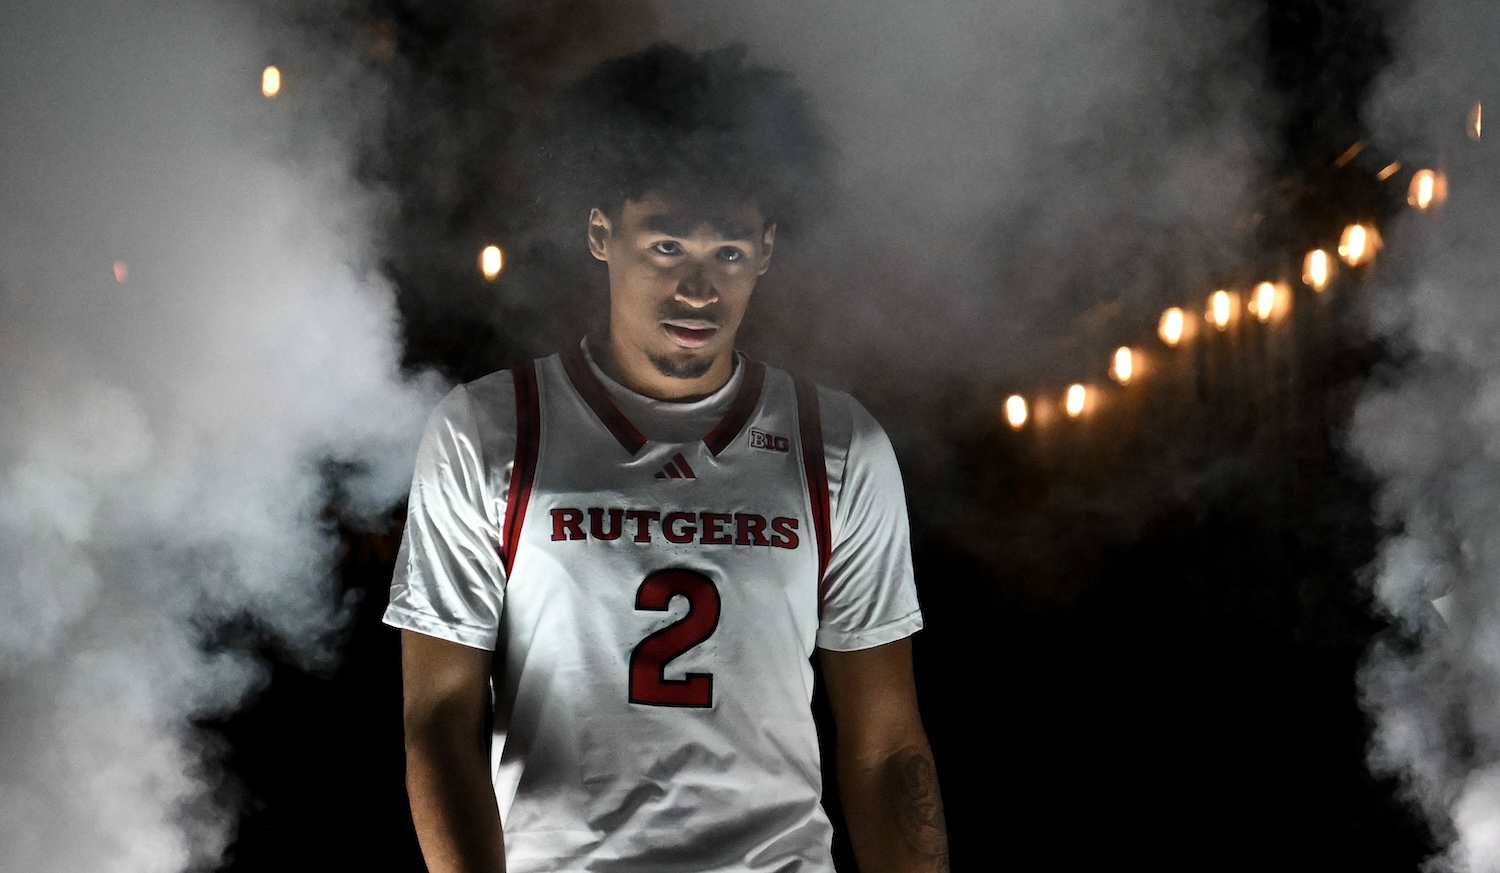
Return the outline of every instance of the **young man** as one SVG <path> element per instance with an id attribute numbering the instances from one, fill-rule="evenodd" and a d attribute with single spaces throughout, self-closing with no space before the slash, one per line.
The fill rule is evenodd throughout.
<path id="1" fill-rule="evenodd" d="M 566 352 L 456 388 L 434 414 L 420 450 L 387 622 L 402 629 L 408 790 L 423 852 L 432 871 L 695 871 L 831 872 L 831 825 L 821 806 L 820 762 L 811 709 L 813 655 L 820 661 L 835 722 L 838 780 L 848 828 L 862 872 L 948 870 L 946 836 L 931 754 L 917 711 L 908 637 L 922 626 L 913 586 L 903 492 L 890 444 L 876 422 L 849 396 L 810 385 L 736 353 L 733 343 L 753 289 L 770 264 L 778 226 L 818 173 L 819 143 L 800 97 L 783 75 L 742 67 L 738 51 L 693 55 L 662 45 L 603 66 L 574 89 L 570 105 L 576 176 L 592 185 L 586 245 L 607 266 L 610 301 L 607 333 Z"/>

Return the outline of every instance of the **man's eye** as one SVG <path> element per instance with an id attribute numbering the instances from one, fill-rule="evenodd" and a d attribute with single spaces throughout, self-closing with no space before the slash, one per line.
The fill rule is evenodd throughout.
<path id="1" fill-rule="evenodd" d="M 721 260 L 733 262 L 744 259 L 744 252 L 736 248 L 728 247 L 724 247 L 719 253 Z"/>
<path id="2" fill-rule="evenodd" d="M 655 243 L 652 247 L 652 250 L 663 255 L 676 255 L 681 253 L 681 246 L 675 241 L 666 240 Z"/>

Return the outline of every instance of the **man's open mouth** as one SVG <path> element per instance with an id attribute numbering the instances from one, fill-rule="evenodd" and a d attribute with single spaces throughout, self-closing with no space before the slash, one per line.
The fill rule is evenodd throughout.
<path id="1" fill-rule="evenodd" d="M 676 343 L 686 348 L 699 348 L 706 344 L 717 333 L 718 327 L 702 322 L 684 323 L 664 323 L 664 328 Z"/>

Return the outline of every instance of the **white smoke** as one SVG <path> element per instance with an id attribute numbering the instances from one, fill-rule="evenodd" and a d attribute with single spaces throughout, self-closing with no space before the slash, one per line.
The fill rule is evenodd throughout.
<path id="1" fill-rule="evenodd" d="M 290 81 L 276 103 L 260 97 L 260 71 L 272 58 L 271 41 L 254 17 L 227 2 L 17 0 L 0 5 L 0 870 L 173 872 L 214 862 L 232 835 L 233 811 L 216 807 L 213 739 L 193 729 L 192 720 L 228 711 L 265 681 L 265 668 L 249 654 L 204 643 L 223 621 L 249 622 L 306 664 L 324 661 L 345 612 L 330 578 L 335 541 L 320 516 L 328 496 L 322 462 L 330 458 L 364 465 L 352 499 L 362 509 L 388 506 L 403 492 L 412 447 L 433 391 L 402 379 L 392 291 L 374 274 L 368 232 L 380 201 L 352 181 L 347 119 L 325 130 L 292 129 L 291 105 L 313 99 L 314 83 Z"/>
<path id="2" fill-rule="evenodd" d="M 754 61 L 791 71 L 809 93 L 837 142 L 841 208 L 830 229 L 813 244 L 817 262 L 787 297 L 788 310 L 824 305 L 830 313 L 815 344 L 794 336 L 785 352 L 800 359 L 823 348 L 834 362 L 853 358 L 848 347 L 889 355 L 917 380 L 959 374 L 984 379 L 1027 373 L 1076 377 L 1103 366 L 1084 349 L 1064 361 L 1057 350 L 1084 312 L 1105 303 L 1116 346 L 1187 290 L 1211 289 L 1228 262 L 1244 253 L 1243 232 L 1267 151 L 1259 21 L 1246 4 L 1121 0 L 1027 0 L 915 3 L 904 0 L 830 0 L 814 3 L 709 3 L 656 0 L 659 25 L 667 39 L 704 47 L 744 40 Z"/>
<path id="3" fill-rule="evenodd" d="M 1500 169 L 1492 141 L 1467 135 L 1466 120 L 1477 102 L 1493 106 L 1500 75 L 1500 6 L 1485 0 L 1427 0 L 1410 5 L 1392 27 L 1395 60 L 1381 80 L 1367 112 L 1375 137 L 1388 151 L 1447 172 L 1450 197 L 1435 213 L 1406 212 L 1386 230 L 1388 243 L 1371 311 L 1373 327 L 1390 345 L 1401 364 L 1366 392 L 1356 413 L 1352 445 L 1380 479 L 1378 515 L 1390 532 L 1370 573 L 1379 606 L 1403 621 L 1407 637 L 1375 647 L 1364 669 L 1361 688 L 1375 728 L 1371 759 L 1378 772 L 1401 775 L 1447 848 L 1430 866 L 1437 871 L 1500 872 L 1500 342 Z M 1444 622 L 1431 607 L 1435 599 L 1443 605 Z"/>

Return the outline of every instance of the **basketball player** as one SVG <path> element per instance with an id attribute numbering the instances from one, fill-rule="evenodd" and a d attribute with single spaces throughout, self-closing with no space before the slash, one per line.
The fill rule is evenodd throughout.
<path id="1" fill-rule="evenodd" d="M 661 46 L 602 66 L 572 92 L 582 172 L 595 193 L 585 232 L 588 250 L 608 268 L 608 330 L 567 351 L 459 386 L 434 412 L 420 450 L 387 622 L 402 629 L 408 788 L 422 850 L 433 872 L 566 871 L 829 873 L 832 825 L 822 808 L 819 751 L 810 709 L 813 657 L 819 659 L 834 719 L 838 782 L 849 832 L 862 872 L 948 870 L 946 836 L 931 754 L 916 706 L 909 638 L 922 625 L 912 579 L 904 496 L 893 452 L 882 430 L 850 396 L 808 384 L 736 352 L 735 336 L 757 280 L 769 267 L 780 219 L 794 214 L 798 188 L 818 171 L 818 140 L 800 96 L 783 75 L 744 67 L 736 50 L 695 55 Z"/>

